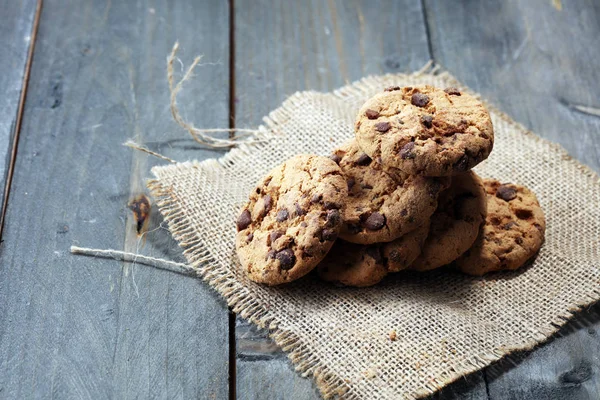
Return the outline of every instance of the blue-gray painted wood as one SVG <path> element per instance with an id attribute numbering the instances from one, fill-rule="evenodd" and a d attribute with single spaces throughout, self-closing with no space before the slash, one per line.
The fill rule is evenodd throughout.
<path id="1" fill-rule="evenodd" d="M 598 48 L 600 33 L 600 3 L 592 0 L 566 1 L 535 0 L 524 2 L 516 0 L 503 1 L 451 2 L 440 0 L 425 0 L 427 19 L 434 59 L 469 86 L 497 105 L 512 117 L 540 135 L 563 145 L 574 157 L 600 172 L 600 69 L 600 54 L 593 49 Z M 590 312 L 583 312 L 579 318 L 588 321 L 587 326 L 571 323 L 561 332 L 562 336 L 525 356 L 523 361 L 514 365 L 509 362 L 503 364 L 504 374 L 493 373 L 495 368 L 486 371 L 489 399 L 539 399 L 548 400 L 571 399 L 600 399 L 600 343 L 597 332 L 600 328 L 600 319 L 597 306 Z"/>
<path id="2" fill-rule="evenodd" d="M 37 0 L 0 0 L 0 51 L 2 55 L 0 59 L 0 93 L 3 93 L 0 97 L 0 210 L 4 201 L 4 190 L 10 162 L 13 142 L 16 127 L 18 108 L 24 82 L 24 77 L 33 26 Z"/>
<path id="3" fill-rule="evenodd" d="M 600 33 L 600 3 L 594 0 L 563 1 L 559 11 L 556 5 L 562 3 L 558 0 L 502 1 L 487 0 L 474 2 L 448 2 L 441 0 L 425 0 L 434 59 L 470 87 L 498 106 L 516 120 L 545 138 L 558 142 L 580 161 L 600 172 L 600 141 L 597 136 L 600 129 L 600 68 L 600 55 L 596 50 Z"/>
<path id="4" fill-rule="evenodd" d="M 164 236 L 156 210 L 144 245 L 138 242 L 126 203 L 129 198 L 144 191 L 143 181 L 157 161 L 119 146 L 129 136 L 168 156 L 180 160 L 218 155 L 201 149 L 170 121 L 164 66 L 165 57 L 176 38 L 182 42 L 181 58 L 187 65 L 197 53 L 205 53 L 204 61 L 218 65 L 201 67 L 179 100 L 184 115 L 204 127 L 228 127 L 228 4 L 216 1 L 136 4 L 128 2 L 46 2 L 39 31 L 3 243 L 0 247 L 0 398 L 132 398 L 226 398 L 228 391 L 228 332 L 226 307 L 209 288 L 194 279 L 113 261 L 70 256 L 67 248 L 72 244 L 119 248 L 167 258 L 183 259 L 175 243 Z M 298 89 L 330 90 L 368 74 L 417 70 L 431 57 L 519 121 L 543 136 L 562 143 L 577 158 L 600 170 L 598 59 L 596 38 L 600 36 L 599 3 L 589 0 L 562 3 L 558 0 L 455 2 L 425 0 L 423 10 L 420 2 L 312 1 L 306 3 L 265 1 L 236 2 L 235 25 L 236 126 L 257 126 L 261 117 Z M 563 330 L 560 337 L 513 362 L 502 363 L 444 388 L 435 398 L 458 399 L 591 399 L 599 398 L 598 332 L 600 325 L 597 307 Z M 238 319 L 236 326 L 238 398 L 318 398 L 313 381 L 299 377 L 283 353 L 260 332 Z M 2 42 L 22 57 L 0 57 L 0 66 L 19 77 L 0 76 L 0 88 L 21 84 L 27 49 L 17 44 L 33 21 L 33 2 L 0 2 Z M 6 163 L 20 88 L 2 99 L 0 126 L 10 135 L 0 134 L 0 161 Z M 3 67 L 8 61 L 22 68 Z"/>
<path id="5" fill-rule="evenodd" d="M 283 2 L 262 0 L 250 2 L 236 2 L 235 23 L 235 59 L 236 123 L 238 127 L 253 126 L 261 123 L 261 118 L 296 91 L 307 89 L 329 91 L 368 75 L 395 72 L 411 72 L 422 67 L 430 58 L 422 8 L 418 1 L 335 1 Z M 311 399 L 320 397 L 312 380 L 301 378 L 285 355 L 261 332 L 249 327 L 248 323 L 238 318 L 236 325 L 237 363 L 237 396 L 241 399 Z M 467 389 L 456 387 L 457 391 L 471 393 L 471 399 L 481 399 L 481 393 L 486 394 L 482 376 L 474 376 Z"/>
<path id="6" fill-rule="evenodd" d="M 139 398 L 228 398 L 228 311 L 223 301 L 200 280 L 118 261 L 70 255 L 71 244 L 136 251 L 157 257 L 181 259 L 181 251 L 160 227 L 156 213 L 145 241 L 138 241 L 132 216 L 126 206 L 130 197 L 145 191 L 145 179 L 150 176 L 149 168 L 160 161 L 120 145 L 131 137 L 178 161 L 217 155 L 200 149 L 170 118 L 165 59 L 176 39 L 182 41 L 181 59 L 188 65 L 196 54 L 205 54 L 204 61 L 219 64 L 200 67 L 179 100 L 183 114 L 204 127 L 228 127 L 229 70 L 228 7 L 226 1 L 188 2 L 88 1 L 46 1 L 43 7 L 34 56 L 0 256 L 0 398 L 118 399 Z"/>

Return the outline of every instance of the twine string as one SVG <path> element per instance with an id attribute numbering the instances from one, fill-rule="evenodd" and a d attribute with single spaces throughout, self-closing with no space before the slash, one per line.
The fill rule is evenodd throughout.
<path id="1" fill-rule="evenodd" d="M 121 261 L 142 263 L 155 268 L 167 270 L 185 275 L 197 274 L 197 270 L 186 264 L 138 254 L 110 249 L 99 249 L 75 246 L 71 246 L 70 251 L 74 254 L 85 255 L 94 257 L 109 258 Z"/>
<path id="2" fill-rule="evenodd" d="M 241 143 L 254 143 L 258 141 L 253 137 L 260 131 L 254 129 L 232 128 L 227 128 L 219 129 L 215 128 L 209 129 L 200 129 L 196 127 L 191 123 L 186 121 L 181 115 L 177 105 L 177 96 L 182 89 L 184 83 L 190 79 L 196 66 L 198 66 L 202 56 L 195 57 L 192 63 L 185 72 L 182 78 L 179 82 L 175 83 L 174 72 L 174 62 L 179 59 L 176 56 L 180 44 L 176 42 L 173 47 L 171 52 L 167 59 L 167 77 L 170 93 L 170 108 L 173 119 L 183 128 L 188 131 L 195 141 L 212 148 L 229 148 L 237 145 Z M 229 139 L 223 139 L 212 136 L 210 134 L 220 132 L 242 132 L 242 134 Z"/>

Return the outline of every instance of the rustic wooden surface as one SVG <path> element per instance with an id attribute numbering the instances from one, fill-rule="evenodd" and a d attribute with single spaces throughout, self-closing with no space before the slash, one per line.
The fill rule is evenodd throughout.
<path id="1" fill-rule="evenodd" d="M 165 232 L 155 211 L 145 240 L 138 240 L 127 201 L 142 191 L 150 167 L 161 162 L 119 145 L 131 136 L 156 151 L 178 160 L 219 156 L 218 152 L 202 149 L 170 120 L 164 58 L 175 40 L 182 41 L 181 61 L 187 65 L 197 53 L 206 55 L 180 100 L 183 115 L 202 127 L 255 126 L 267 112 L 297 90 L 310 89 L 328 91 L 366 75 L 419 69 L 431 58 L 534 132 L 564 145 L 571 154 L 600 172 L 600 55 L 597 50 L 600 33 L 600 4 L 594 0 L 470 1 L 319 1 L 299 2 L 257 1 L 149 2 L 45 1 L 38 27 L 34 27 L 35 1 L 0 2 L 0 44 L 11 57 L 0 57 L 0 90 L 5 93 L 0 110 L 0 165 L 10 166 L 10 153 L 30 42 L 23 39 L 36 29 L 37 34 L 12 180 L 0 253 L 0 398 L 185 398 L 318 399 L 315 383 L 298 375 L 285 355 L 260 331 L 240 319 L 230 319 L 225 303 L 203 283 L 183 276 L 116 261 L 68 255 L 70 244 L 135 251 L 182 261 L 181 253 Z M 537 350 L 497 364 L 443 389 L 434 399 L 600 399 L 600 317 L 595 306 L 564 327 L 559 336 Z"/>
<path id="2" fill-rule="evenodd" d="M 0 398 L 13 399 L 40 398 L 74 399 L 175 398 L 228 398 L 228 313 L 223 301 L 198 280 L 129 263 L 70 255 L 69 248 L 72 244 L 139 251 L 152 256 L 182 258 L 177 246 L 160 229 L 147 235 L 145 244 L 137 239 L 131 214 L 126 208 L 129 198 L 144 191 L 144 182 L 155 159 L 120 145 L 130 136 L 174 159 L 216 156 L 213 152 L 202 151 L 170 120 L 165 70 L 166 56 L 177 38 L 188 41 L 180 57 L 188 64 L 198 52 L 223 65 L 199 68 L 195 76 L 202 85 L 192 84 L 181 98 L 183 114 L 209 126 L 228 126 L 229 47 L 228 6 L 223 2 L 213 2 L 202 7 L 158 1 L 143 5 L 132 1 L 45 1 L 42 10 L 7 211 L 0 260 Z M 160 221 L 155 219 L 149 229 L 158 229 Z"/>

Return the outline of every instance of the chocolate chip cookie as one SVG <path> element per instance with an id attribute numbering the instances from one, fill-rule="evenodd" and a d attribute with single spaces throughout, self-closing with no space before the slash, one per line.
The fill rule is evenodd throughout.
<path id="1" fill-rule="evenodd" d="M 274 169 L 261 181 L 250 195 L 249 201 L 242 209 L 237 220 L 236 248 L 241 263 L 251 280 L 270 285 L 275 285 L 296 280 L 310 271 L 325 257 L 341 230 L 343 206 L 347 200 L 347 184 L 338 165 L 327 157 L 308 155 L 300 155 L 292 158 Z"/>
<path id="2" fill-rule="evenodd" d="M 381 158 L 382 165 L 398 168 L 411 175 L 437 176 L 447 176 L 468 170 L 487 158 L 493 147 L 494 133 L 490 116 L 483 104 L 472 96 L 455 88 L 440 89 L 430 86 L 397 88 L 393 87 L 369 99 L 360 110 L 355 124 L 356 136 L 359 146 L 373 159 Z"/>
<path id="3" fill-rule="evenodd" d="M 380 245 L 363 245 L 347 242 L 342 240 L 338 240 L 333 247 L 327 256 L 317 267 L 317 271 L 321 279 L 346 286 L 361 287 L 365 287 L 374 285 L 381 281 L 388 273 L 382 253 Z"/>
<path id="4" fill-rule="evenodd" d="M 389 272 L 397 272 L 408 268 L 410 265 L 419 255 L 429 232 L 429 222 L 391 242 L 384 244 L 382 248 L 384 257 L 387 261 L 386 265 Z"/>
<path id="5" fill-rule="evenodd" d="M 456 259 L 473 245 L 477 237 L 481 226 L 485 219 L 486 213 L 486 194 L 481 180 L 474 172 L 470 171 L 452 177 L 450 188 L 440 194 L 438 208 L 431 218 L 430 230 L 421 252 L 415 261 L 411 264 L 410 269 L 422 271 L 434 269 L 450 263 Z"/>
<path id="6" fill-rule="evenodd" d="M 355 140 L 351 140 L 333 152 L 331 159 L 338 163 L 346 180 L 348 192 L 348 200 L 342 214 L 343 226 L 339 236 L 343 239 L 354 243 L 367 244 L 392 241 L 426 223 L 437 206 L 438 193 L 447 187 L 448 179 L 406 175 L 393 177 L 384 171 L 381 166 L 362 151 Z"/>
<path id="7" fill-rule="evenodd" d="M 545 228 L 545 217 L 535 195 L 525 187 L 512 184 L 502 184 L 495 180 L 485 180 L 484 183 L 487 194 L 487 214 L 486 221 L 474 245 L 468 250 L 453 264 L 463 272 L 472 275 L 482 275 L 489 272 L 504 270 L 515 270 L 522 266 L 538 252 L 544 240 Z"/>

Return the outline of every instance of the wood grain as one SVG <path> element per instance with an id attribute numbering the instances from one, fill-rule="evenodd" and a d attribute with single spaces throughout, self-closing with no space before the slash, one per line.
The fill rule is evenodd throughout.
<path id="1" fill-rule="evenodd" d="M 425 0 L 433 58 L 466 84 L 494 103 L 516 120 L 540 135 L 563 145 L 573 157 L 600 171 L 600 89 L 599 52 L 590 49 L 597 48 L 600 35 L 600 4 L 594 1 L 561 2 L 538 0 L 523 2 L 513 0 L 501 2 L 490 0 L 474 2 L 452 2 Z M 583 313 L 580 318 L 589 321 L 589 327 L 579 327 L 575 324 L 569 324 L 570 329 L 561 331 L 563 336 L 527 355 L 523 362 L 509 366 L 503 374 L 487 374 L 489 399 L 521 398 L 529 399 L 599 399 L 600 395 L 599 387 L 600 357 L 597 334 L 600 324 L 596 306 L 592 313 Z"/>
<path id="2" fill-rule="evenodd" d="M 8 176 L 14 139 L 18 123 L 18 112 L 25 83 L 26 70 L 37 4 L 38 0 L 24 0 L 20 1 L 8 0 L 0 0 L 0 11 L 2 22 L 0 26 L 0 49 L 2 53 L 0 60 L 0 91 L 1 95 L 0 100 L 0 209 L 4 206 L 5 186 Z"/>
<path id="3" fill-rule="evenodd" d="M 188 65 L 196 54 L 205 54 L 204 62 L 217 64 L 200 67 L 179 100 L 183 115 L 202 127 L 228 127 L 228 7 L 224 1 L 174 3 L 160 0 L 149 2 L 47 1 L 42 11 L 11 192 L 6 215 L 5 233 L 0 255 L 0 398 L 106 399 L 111 398 L 228 398 L 228 319 L 226 305 L 202 282 L 172 273 L 115 261 L 69 255 L 70 244 L 137 251 L 157 257 L 181 259 L 181 252 L 160 224 L 156 209 L 149 233 L 139 241 L 127 206 L 128 199 L 144 191 L 150 167 L 161 162 L 120 145 L 130 137 L 176 160 L 212 156 L 216 153 L 201 149 L 170 119 L 165 59 L 176 39 L 185 40 L 180 57 Z"/>

